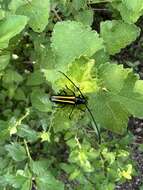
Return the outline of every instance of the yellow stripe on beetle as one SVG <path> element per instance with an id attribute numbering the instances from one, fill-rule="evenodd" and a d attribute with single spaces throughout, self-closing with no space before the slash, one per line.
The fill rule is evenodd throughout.
<path id="1" fill-rule="evenodd" d="M 63 99 L 61 100 L 65 99 L 64 100 L 66 99 L 71 100 L 75 100 L 76 97 L 74 96 L 60 96 L 56 95 L 58 96 L 52 96 L 52 99 Z"/>
<path id="2" fill-rule="evenodd" d="M 53 96 L 51 100 L 54 102 L 61 103 L 65 104 L 63 103 L 74 104 L 75 104 L 75 101 L 73 101 L 61 99 L 53 98 Z"/>

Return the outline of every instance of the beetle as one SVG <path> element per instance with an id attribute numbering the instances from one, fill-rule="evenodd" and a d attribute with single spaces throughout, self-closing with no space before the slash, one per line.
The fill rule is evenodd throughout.
<path id="1" fill-rule="evenodd" d="M 54 95 L 50 97 L 50 100 L 55 103 L 68 104 L 77 105 L 84 104 L 88 101 L 87 100 L 79 96 L 77 97 L 78 96 L 74 96 L 62 95 L 64 96 L 60 95 Z"/>
<path id="2" fill-rule="evenodd" d="M 95 126 L 96 126 L 96 128 L 98 135 L 98 140 L 100 145 L 101 143 L 101 139 L 100 132 L 98 128 L 97 124 L 93 115 L 91 111 L 88 106 L 88 102 L 86 97 L 84 96 L 79 87 L 75 85 L 75 84 L 67 75 L 60 71 L 58 71 L 62 74 L 69 80 L 78 91 L 81 94 L 78 96 L 76 96 L 74 92 L 66 86 L 66 88 L 70 90 L 73 94 L 74 95 L 67 95 L 67 94 L 63 89 L 63 91 L 65 95 L 52 95 L 50 98 L 51 101 L 57 104 L 59 104 L 63 105 L 63 107 L 67 105 L 73 105 L 73 108 L 69 116 L 70 119 L 71 117 L 71 116 L 75 107 L 76 106 L 81 105 L 85 105 L 85 106 L 89 113 L 93 121 Z"/>

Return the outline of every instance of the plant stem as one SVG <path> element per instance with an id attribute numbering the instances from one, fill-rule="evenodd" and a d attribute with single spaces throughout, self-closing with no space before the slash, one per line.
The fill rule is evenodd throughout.
<path id="1" fill-rule="evenodd" d="M 27 154 L 30 162 L 31 160 L 32 162 L 32 157 L 31 157 L 29 149 L 27 143 L 27 142 L 24 138 L 24 143 Z"/>

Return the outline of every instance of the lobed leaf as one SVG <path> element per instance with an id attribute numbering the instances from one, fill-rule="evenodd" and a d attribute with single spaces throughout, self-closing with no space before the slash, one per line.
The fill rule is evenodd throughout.
<path id="1" fill-rule="evenodd" d="M 82 92 L 88 99 L 88 106 L 92 111 L 96 120 L 101 127 L 107 128 L 117 133 L 123 134 L 126 130 L 129 116 L 134 115 L 132 116 L 143 118 L 143 106 L 141 102 L 143 102 L 143 93 L 141 89 L 143 89 L 143 82 L 139 80 L 139 78 L 133 73 L 131 69 L 125 69 L 121 66 L 114 64 L 105 63 L 100 65 L 96 65 L 93 60 L 89 60 L 87 63 L 87 59 L 80 59 L 75 61 L 70 67 L 67 73 L 66 73 L 69 78 L 78 86 L 79 86 Z M 78 90 L 74 88 L 73 84 L 64 76 L 56 82 L 55 89 L 62 89 L 64 84 L 66 85 L 78 95 L 79 94 Z M 59 123 L 54 126 L 55 130 L 57 125 L 67 120 L 65 116 L 59 116 L 59 118 L 65 118 L 59 121 L 58 116 L 53 119 Z M 67 108 L 67 106 L 62 114 L 62 110 L 58 113 L 61 115 L 66 113 Z M 61 125 L 60 129 L 66 129 L 66 125 Z M 71 92 L 67 91 L 68 95 Z M 80 112 L 79 110 L 76 114 Z"/>
<path id="2" fill-rule="evenodd" d="M 5 69 L 9 63 L 10 59 L 10 53 L 6 53 L 8 54 L 1 55 L 0 58 L 0 71 Z"/>
<path id="3" fill-rule="evenodd" d="M 3 186 L 10 186 L 11 188 L 24 190 L 31 189 L 32 179 L 32 177 L 29 171 L 28 170 L 27 168 L 24 172 L 24 170 L 17 170 L 16 174 L 15 175 L 13 174 L 5 174 L 4 177 L 3 175 L 1 180 L 0 178 L 0 184 Z"/>
<path id="4" fill-rule="evenodd" d="M 78 0 L 73 0 L 72 2 L 72 6 L 73 6 L 75 10 L 80 11 L 78 10 L 82 9 L 86 7 L 86 0 L 80 0 L 76 1 Z"/>
<path id="5" fill-rule="evenodd" d="M 34 0 L 30 1 L 27 1 L 29 2 L 25 5 L 19 7 L 16 12 L 18 14 L 24 15 L 28 17 L 29 19 L 29 23 L 28 23 L 31 28 L 36 32 L 42 32 L 45 28 L 47 26 L 49 17 L 50 9 L 50 1 L 48 0 L 44 0 L 41 2 L 38 0 Z"/>
<path id="6" fill-rule="evenodd" d="M 44 78 L 42 72 L 41 72 L 38 70 L 33 73 L 29 74 L 28 78 L 27 79 L 27 85 L 30 86 L 34 86 L 42 84 L 44 82 Z"/>
<path id="7" fill-rule="evenodd" d="M 23 77 L 17 72 L 14 70 L 9 69 L 7 70 L 6 71 L 3 77 L 3 82 L 5 83 L 9 83 L 10 84 L 14 82 L 17 83 L 19 83 L 23 81 Z"/>
<path id="8" fill-rule="evenodd" d="M 143 82 L 139 80 L 139 78 L 134 74 L 133 73 L 131 69 L 123 69 L 123 67 L 119 65 L 113 64 L 112 65 L 107 63 L 107 64 L 102 65 L 100 69 L 98 74 L 99 78 L 101 81 L 101 88 L 96 95 L 92 94 L 94 96 L 91 96 L 89 103 L 93 108 L 93 112 L 96 118 L 100 125 L 118 133 L 119 133 L 123 134 L 125 131 L 127 126 L 128 118 L 129 116 L 133 115 L 133 116 L 142 118 L 143 116 L 143 104 L 142 106 L 143 98 L 143 93 L 141 89 L 143 89 Z"/>
<path id="9" fill-rule="evenodd" d="M 93 22 L 93 11 L 91 10 L 82 10 L 84 11 L 79 11 L 77 14 L 76 13 L 74 17 L 76 21 L 83 23 L 84 25 L 88 25 L 91 26 Z"/>
<path id="10" fill-rule="evenodd" d="M 50 112 L 51 110 L 52 105 L 50 99 L 49 101 L 49 96 L 45 93 L 39 90 L 34 90 L 31 95 L 31 98 L 32 106 L 42 112 Z"/>
<path id="11" fill-rule="evenodd" d="M 8 139 L 10 136 L 9 127 L 8 122 L 1 120 L 0 121 L 0 132 L 1 130 L 0 137 L 1 141 Z"/>
<path id="12" fill-rule="evenodd" d="M 59 111 L 58 108 L 54 111 L 52 116 L 51 119 L 51 125 L 55 133 L 61 132 L 65 130 L 74 129 L 75 125 L 78 120 L 80 116 L 79 115 L 79 111 L 78 113 L 75 109 L 74 112 L 74 117 L 72 114 L 72 119 L 69 118 L 69 116 L 73 108 L 73 106 L 68 106 L 70 107 L 66 106 L 65 108 L 61 108 L 60 110 L 60 104 L 59 107 Z M 76 113 L 76 118 L 75 116 Z"/>
<path id="13" fill-rule="evenodd" d="M 53 177 L 50 173 L 46 172 L 48 173 L 44 173 L 44 175 L 39 176 L 36 178 L 36 182 L 38 190 L 45 190 L 49 189 L 60 190 L 64 190 L 64 184 L 61 182 L 55 179 L 54 176 Z"/>
<path id="14" fill-rule="evenodd" d="M 21 6 L 28 4 L 30 2 L 27 0 L 13 0 L 8 4 L 9 10 L 10 10 L 14 13 L 15 13 L 17 9 Z"/>
<path id="15" fill-rule="evenodd" d="M 80 23 L 73 21 L 65 21 L 56 24 L 52 35 L 52 43 L 51 45 L 53 50 L 58 58 L 58 60 L 56 64 L 56 69 L 59 70 L 67 70 L 69 64 L 73 62 L 76 58 L 78 58 L 82 56 L 87 56 L 91 57 L 92 55 L 103 47 L 102 40 L 99 36 L 96 31 L 91 31 L 91 27 L 85 26 Z"/>
<path id="16" fill-rule="evenodd" d="M 134 23 L 138 20 L 141 15 L 143 15 L 143 1 L 141 0 L 122 0 L 121 2 L 117 2 L 116 4 L 116 2 L 112 4 L 114 8 L 117 8 L 115 9 L 119 10 L 120 13 L 123 20 L 128 23 Z"/>
<path id="17" fill-rule="evenodd" d="M 5 11 L 1 9 L 0 10 L 0 20 L 2 20 L 5 16 Z"/>
<path id="18" fill-rule="evenodd" d="M 27 157 L 26 153 L 25 148 L 18 143 L 15 142 L 15 143 L 10 144 L 5 146 L 5 149 L 8 151 L 9 155 L 14 159 L 12 160 L 18 161 L 22 161 L 26 159 Z"/>
<path id="19" fill-rule="evenodd" d="M 122 22 L 124 21 L 118 20 L 111 20 L 113 21 L 109 21 L 101 22 L 101 27 L 100 25 L 101 31 L 101 35 L 104 41 L 106 48 L 107 52 L 111 55 L 113 55 L 120 52 L 122 48 L 124 48 L 132 42 L 136 40 L 140 33 L 140 28 L 139 28 L 133 24 L 129 24 Z"/>
<path id="20" fill-rule="evenodd" d="M 1 27 L 0 34 L 0 49 L 3 49 L 8 47 L 9 40 L 13 37 L 21 32 L 25 27 L 27 23 L 28 19 L 26 16 L 16 15 L 18 16 L 12 15 L 11 16 L 4 18 L 6 19 L 0 20 L 0 29 Z"/>
<path id="21" fill-rule="evenodd" d="M 20 137 L 27 139 L 27 141 L 32 142 L 36 142 L 34 141 L 38 140 L 39 137 L 38 136 L 37 132 L 26 125 L 22 124 L 18 127 L 18 130 L 17 135 Z"/>

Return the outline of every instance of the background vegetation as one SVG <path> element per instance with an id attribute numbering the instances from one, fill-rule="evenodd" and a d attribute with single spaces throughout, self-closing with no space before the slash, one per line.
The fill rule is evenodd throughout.
<path id="1" fill-rule="evenodd" d="M 41 1 L 35 0 L 0 0 L 0 117 L 0 190 L 10 190 L 14 189 L 25 190 L 65 190 L 106 190 L 123 189 L 126 181 L 132 181 L 143 172 L 138 170 L 136 161 L 131 158 L 135 151 L 136 143 L 142 143 L 142 126 L 142 121 L 134 118 L 143 119 L 143 81 L 139 79 L 143 78 L 142 60 L 143 56 L 142 47 L 142 28 L 143 0 L 45 0 Z M 60 109 L 54 108 L 54 104 L 49 100 L 52 94 L 62 94 L 64 89 L 67 94 L 71 95 L 70 88 L 79 96 L 79 92 L 74 87 L 59 71 L 61 71 L 71 78 L 87 98 L 89 106 L 97 122 L 101 135 L 102 140 L 101 144 L 98 143 L 96 127 L 84 105 L 75 107 L 71 120 L 68 115 L 73 107 L 70 105 Z M 142 144 L 136 146 L 140 153 L 143 151 Z M 139 184 L 135 184 L 135 188 L 142 189 L 141 179 Z M 140 136 L 139 141 L 134 135 Z M 129 125 L 127 123 L 131 117 Z M 125 186 L 125 190 L 130 188 Z M 83 113 L 80 109 L 84 109 Z"/>

